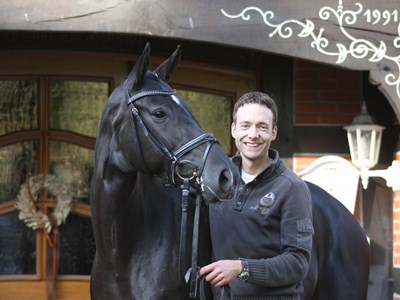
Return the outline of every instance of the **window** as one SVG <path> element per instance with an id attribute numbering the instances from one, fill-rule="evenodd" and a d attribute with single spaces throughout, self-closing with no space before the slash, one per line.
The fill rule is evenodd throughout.
<path id="1" fill-rule="evenodd" d="M 41 279 L 41 267 L 44 262 L 40 247 L 47 238 L 43 230 L 32 230 L 19 219 L 19 211 L 14 207 L 22 186 L 32 176 L 39 174 L 54 174 L 59 182 L 67 187 L 75 204 L 64 225 L 60 225 L 60 259 L 58 275 L 90 275 L 92 262 L 95 249 L 90 219 L 89 192 L 94 163 L 94 145 L 102 110 L 110 92 L 111 80 L 104 78 L 63 78 L 42 76 L 22 79 L 14 78 L 0 78 L 0 167 L 2 171 L 0 175 L 0 275 L 6 276 L 25 275 L 34 275 Z M 56 203 L 54 195 L 41 195 L 36 204 L 40 212 L 47 214 L 54 210 Z M 75 209 L 75 205 L 80 209 Z"/>
<path id="2" fill-rule="evenodd" d="M 114 88 L 114 83 L 122 83 L 132 65 L 132 55 L 107 53 L 75 52 L 30 50 L 26 51 L 3 51 L 0 57 L 0 171 L 0 260 L 0 294 L 5 299 L 47 299 L 46 276 L 50 272 L 46 257 L 50 250 L 44 230 L 33 230 L 18 218 L 18 210 L 15 206 L 19 192 L 26 179 L 38 174 L 54 174 L 58 182 L 66 185 L 74 201 L 66 222 L 59 227 L 60 233 L 59 261 L 57 276 L 57 299 L 90 299 L 89 290 L 90 271 L 95 249 L 90 218 L 90 200 L 88 196 L 94 161 L 94 147 L 102 111 L 107 97 Z M 189 103 L 195 116 L 206 131 L 213 133 L 228 154 L 233 154 L 235 150 L 230 134 L 231 113 L 235 99 L 245 92 L 256 89 L 256 75 L 252 72 L 211 65 L 181 61 L 170 83 L 177 90 L 180 97 Z M 40 211 L 50 215 L 57 207 L 56 195 L 41 193 L 37 203 Z M 152 64 L 157 65 L 165 58 L 151 57 Z"/>
<path id="3" fill-rule="evenodd" d="M 230 135 L 231 116 L 233 100 L 231 96 L 218 95 L 209 93 L 190 91 L 191 90 L 178 89 L 178 95 L 188 103 L 191 107 L 194 115 L 206 132 L 212 133 L 218 140 L 221 145 L 227 153 L 231 153 L 232 149 L 232 145 Z"/>

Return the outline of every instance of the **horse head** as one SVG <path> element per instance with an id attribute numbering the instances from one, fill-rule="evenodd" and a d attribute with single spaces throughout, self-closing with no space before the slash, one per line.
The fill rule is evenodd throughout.
<path id="1" fill-rule="evenodd" d="M 210 202 L 228 199 L 233 195 L 238 176 L 238 170 L 232 163 L 214 137 L 204 131 L 195 119 L 190 108 L 167 83 L 170 79 L 178 64 L 181 54 L 180 45 L 171 57 L 158 66 L 154 71 L 149 71 L 149 61 L 150 47 L 148 43 L 142 54 L 119 90 L 123 103 L 113 126 L 115 130 L 118 147 L 114 155 L 115 161 L 123 172 L 134 170 L 167 179 L 170 184 L 180 187 L 183 183 L 190 184 L 192 188 L 201 189 L 203 193 L 203 199 Z"/>

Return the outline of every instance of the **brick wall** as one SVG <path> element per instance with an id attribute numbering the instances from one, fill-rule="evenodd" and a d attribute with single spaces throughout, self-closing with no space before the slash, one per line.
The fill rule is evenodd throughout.
<path id="1" fill-rule="evenodd" d="M 393 268 L 397 268 L 396 269 L 400 268 L 400 191 L 395 191 L 393 194 L 393 254 L 392 252 L 393 258 Z M 394 292 L 393 296 L 393 300 L 400 300 L 400 294 Z M 398 151 L 394 156 L 394 160 L 400 161 L 400 151 Z"/>
<path id="2" fill-rule="evenodd" d="M 297 156 L 295 155 L 293 159 L 293 171 L 296 173 L 298 173 L 302 171 L 307 167 L 314 161 L 320 157 L 321 156 L 313 155 L 305 155 Z"/>
<path id="3" fill-rule="evenodd" d="M 295 125 L 346 125 L 351 123 L 355 115 L 359 113 L 361 109 L 361 97 L 362 79 L 360 71 L 351 71 L 344 69 L 333 68 L 322 64 L 297 59 L 294 64 L 295 76 Z"/>
<path id="4" fill-rule="evenodd" d="M 354 71 L 338 68 L 304 60 L 296 59 L 294 62 L 295 89 L 294 87 L 295 103 L 295 110 L 294 115 L 295 125 L 326 125 L 341 126 L 350 124 L 361 109 L 362 89 L 362 75 L 360 71 Z M 303 170 L 312 162 L 320 156 L 313 155 L 302 155 L 293 158 L 293 169 L 297 173 Z M 359 202 L 357 198 L 355 216 L 358 220 L 360 219 Z"/>
<path id="5" fill-rule="evenodd" d="M 318 63 L 297 59 L 294 63 L 294 90 L 295 104 L 294 121 L 295 125 L 336 126 L 342 126 L 350 124 L 355 116 L 360 112 L 362 99 L 362 73 L 359 71 L 352 71 L 344 69 L 334 68 Z M 393 268 L 400 269 L 400 191 L 395 191 L 393 195 Z M 319 156 L 302 154 L 293 158 L 293 170 L 298 173 L 306 167 Z M 355 212 L 356 219 L 360 221 L 360 199 L 357 197 Z M 400 293 L 393 293 L 393 300 L 400 300 Z M 400 161 L 400 151 L 398 151 L 394 159 Z"/>

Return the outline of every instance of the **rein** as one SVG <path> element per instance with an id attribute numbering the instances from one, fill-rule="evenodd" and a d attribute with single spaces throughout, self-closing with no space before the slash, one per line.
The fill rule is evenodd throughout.
<path id="1" fill-rule="evenodd" d="M 200 194 L 204 191 L 202 180 L 202 175 L 209 152 L 213 144 L 217 141 L 212 134 L 204 133 L 190 141 L 174 151 L 169 150 L 151 131 L 146 125 L 134 103 L 143 97 L 152 96 L 171 96 L 176 94 L 175 90 L 168 91 L 160 90 L 143 91 L 132 96 L 130 95 L 125 81 L 124 90 L 127 106 L 130 107 L 134 121 L 138 123 L 142 129 L 145 136 L 149 138 L 169 159 L 168 176 L 169 184 L 177 186 L 174 177 L 175 173 L 184 181 L 180 187 L 182 190 L 182 200 L 181 204 L 182 210 L 180 239 L 179 256 L 179 271 L 181 279 L 184 272 L 186 256 L 186 242 L 187 212 L 190 193 L 189 191 L 190 185 L 190 181 L 195 177 L 195 186 L 196 192 L 195 209 L 192 242 L 191 265 L 185 276 L 186 283 L 190 282 L 190 298 L 196 298 L 198 287 L 197 273 L 198 269 L 197 261 L 198 257 L 198 247 L 199 229 L 200 211 L 202 199 Z M 177 168 L 178 160 L 183 156 L 204 143 L 208 143 L 207 147 L 204 153 L 199 170 L 195 165 L 191 177 L 182 177 Z M 143 156 L 142 150 L 136 134 L 134 134 L 135 145 L 138 145 L 138 156 L 143 170 L 148 174 L 150 174 L 149 170 Z M 190 161 L 185 161 L 191 163 Z"/>
<path id="2" fill-rule="evenodd" d="M 191 267 L 187 271 L 184 277 L 187 284 L 189 282 L 190 291 L 189 294 L 190 298 L 196 298 L 198 288 L 197 284 L 197 280 L 198 264 L 197 266 L 198 250 L 199 226 L 199 221 L 201 202 L 201 193 L 198 189 L 196 192 L 195 211 L 193 228 L 192 245 Z M 181 204 L 182 208 L 181 230 L 180 237 L 179 260 L 179 270 L 181 279 L 185 271 L 186 249 L 187 210 L 188 206 L 189 194 L 189 179 L 185 177 L 182 187 L 182 200 Z"/>

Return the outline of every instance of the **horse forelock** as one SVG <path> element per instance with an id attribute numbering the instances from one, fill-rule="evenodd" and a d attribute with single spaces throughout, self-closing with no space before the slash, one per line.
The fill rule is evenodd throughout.
<path id="1" fill-rule="evenodd" d="M 152 71 L 147 71 L 146 75 L 140 85 L 133 86 L 129 91 L 129 95 L 132 97 L 136 94 L 146 91 L 161 91 L 172 92 L 174 91 L 169 84 L 160 78 L 159 78 L 158 74 Z M 189 105 L 177 95 L 175 94 L 169 96 L 173 101 L 176 104 L 192 117 L 193 117 L 191 109 Z M 168 96 L 163 96 L 162 95 L 163 99 L 168 99 Z"/>

